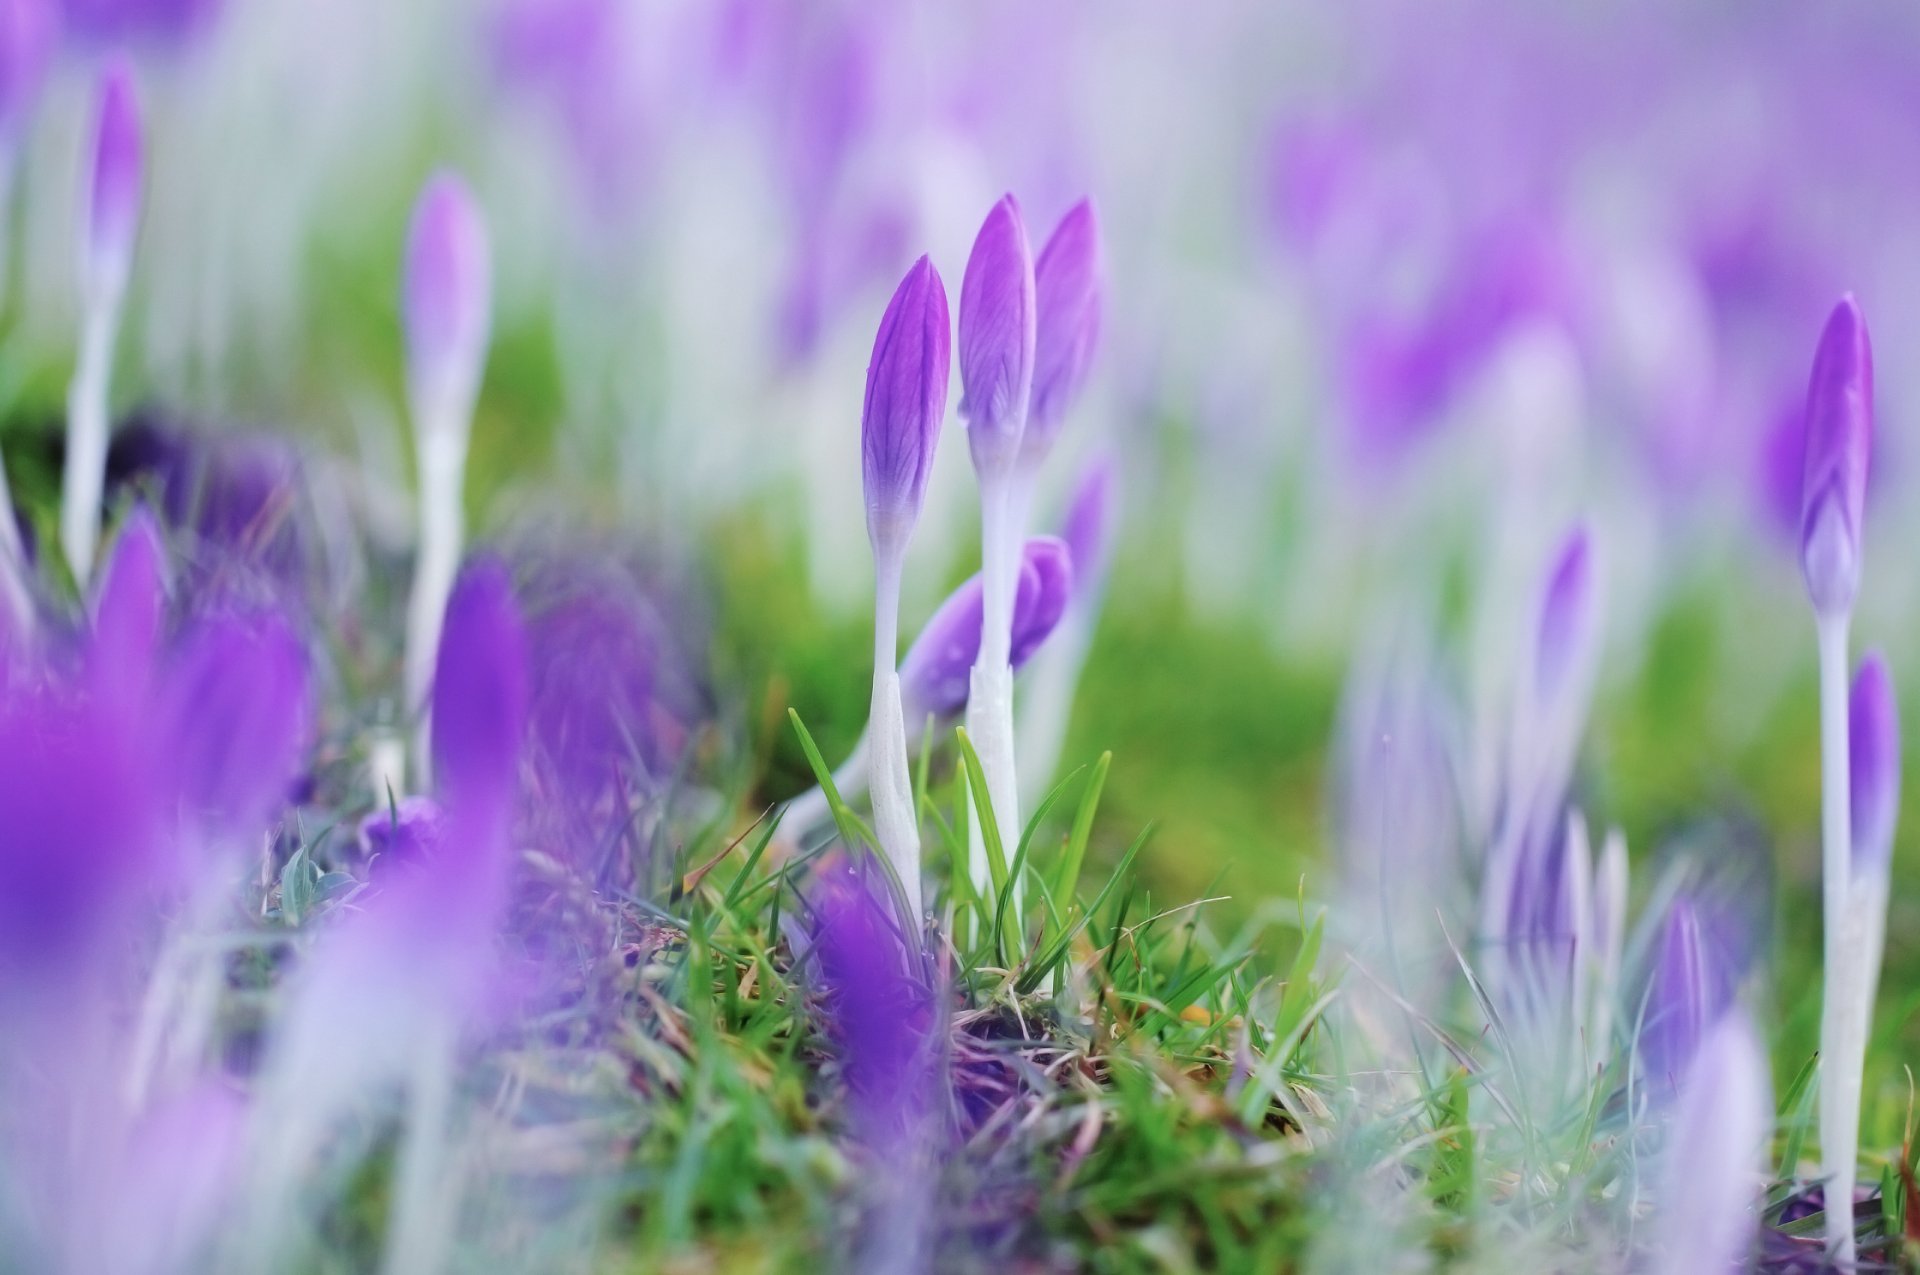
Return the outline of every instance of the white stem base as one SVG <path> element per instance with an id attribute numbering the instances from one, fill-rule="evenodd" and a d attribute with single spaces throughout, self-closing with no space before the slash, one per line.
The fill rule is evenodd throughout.
<path id="1" fill-rule="evenodd" d="M 431 784 L 431 717 L 429 699 L 445 611 L 460 561 L 463 539 L 462 490 L 466 448 L 466 421 L 418 421 L 420 474 L 418 559 L 409 609 L 405 655 L 405 686 L 408 711 L 417 714 L 414 754 L 417 787 L 423 791 Z"/>
<path id="2" fill-rule="evenodd" d="M 867 759 L 876 835 L 906 894 L 910 915 L 902 919 L 910 938 L 918 933 L 922 907 L 920 872 L 921 849 L 907 754 L 907 743 L 898 674 L 888 668 L 876 675 L 868 737 L 872 742 Z"/>
<path id="3" fill-rule="evenodd" d="M 1864 1019 L 1858 1005 L 1862 938 L 1850 909 L 1851 862 L 1848 653 L 1848 618 L 1843 616 L 1818 621 L 1821 709 L 1823 832 L 1823 903 L 1825 980 L 1822 1015 L 1819 1114 L 1825 1194 L 1826 1237 L 1830 1256 L 1845 1269 L 1854 1263 L 1853 1198 L 1856 1176 Z"/>
<path id="4" fill-rule="evenodd" d="M 1012 670 L 1006 664 L 973 667 L 970 677 L 970 692 L 966 715 L 968 734 L 978 755 L 986 781 L 992 811 L 975 810 L 975 817 L 970 824 L 969 871 L 976 890 L 984 896 L 991 892 L 991 877 L 981 830 L 986 819 L 993 818 L 1010 870 L 1022 829 L 1016 779 L 1013 716 Z M 1012 893 L 1011 914 L 1017 930 L 1023 921 L 1022 897 L 1017 881 L 1008 883 Z"/>
<path id="5" fill-rule="evenodd" d="M 102 303 L 89 303 L 85 314 L 74 377 L 69 389 L 67 454 L 64 467 L 60 530 L 61 546 L 75 581 L 84 589 L 89 579 L 97 546 L 109 433 L 108 394 L 114 343 L 118 322 L 118 299 Z"/>

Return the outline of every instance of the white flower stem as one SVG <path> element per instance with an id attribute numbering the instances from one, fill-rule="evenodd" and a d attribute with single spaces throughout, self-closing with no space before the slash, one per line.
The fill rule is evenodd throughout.
<path id="1" fill-rule="evenodd" d="M 395 1168 L 394 1221 L 387 1235 L 384 1269 L 392 1274 L 428 1275 L 447 1266 L 447 1243 L 455 1223 L 453 1206 L 458 1200 L 458 1171 L 446 1153 L 451 1121 L 456 1044 L 451 1022 L 437 1014 L 417 1042 L 407 1083 L 408 1118 Z"/>
<path id="2" fill-rule="evenodd" d="M 1010 652 L 1014 602 L 1019 578 L 1022 532 L 1018 522 L 1020 504 L 1010 476 L 981 476 L 983 545 L 983 630 L 979 653 L 971 675 L 965 722 L 985 778 L 991 811 L 976 810 L 970 829 L 969 870 L 977 893 L 990 895 L 991 881 L 981 829 L 987 818 L 994 819 L 1010 869 L 1021 831 L 1015 760 L 1014 713 Z M 1024 908 L 1018 880 L 1011 880 L 1011 913 L 1016 933 L 1022 928 Z"/>
<path id="3" fill-rule="evenodd" d="M 1850 903 L 1851 862 L 1848 655 L 1849 616 L 1843 615 L 1818 620 L 1822 750 L 1824 987 L 1821 1036 L 1820 1124 L 1825 1186 L 1826 1235 L 1830 1256 L 1844 1269 L 1854 1263 L 1853 1211 L 1865 1022 L 1857 983 L 1864 977 L 1862 941 Z"/>
<path id="4" fill-rule="evenodd" d="M 16 636 L 24 640 L 31 638 L 36 624 L 25 551 L 19 536 L 17 520 L 3 461 L 0 461 L 0 590 Z"/>
<path id="5" fill-rule="evenodd" d="M 419 461 L 419 533 L 418 556 L 409 610 L 405 656 L 405 686 L 408 709 L 417 714 L 414 755 L 416 779 L 423 790 L 430 782 L 430 691 L 445 610 L 461 556 L 464 532 L 462 493 L 469 421 L 448 411 L 444 405 L 431 405 L 415 413 Z"/>
<path id="6" fill-rule="evenodd" d="M 898 609 L 902 554 L 894 550 L 876 552 L 876 597 L 874 675 L 867 761 L 876 835 L 906 894 L 910 916 L 901 919 L 909 934 L 917 933 L 922 904 L 920 882 L 920 844 L 908 763 L 906 733 L 899 678 L 896 670 Z"/>
<path id="7" fill-rule="evenodd" d="M 84 588 L 89 580 L 97 543 L 106 463 L 109 426 L 109 385 L 119 312 L 118 296 L 89 297 L 85 305 L 78 356 L 68 399 L 68 432 L 60 523 L 61 545 L 76 583 Z"/>

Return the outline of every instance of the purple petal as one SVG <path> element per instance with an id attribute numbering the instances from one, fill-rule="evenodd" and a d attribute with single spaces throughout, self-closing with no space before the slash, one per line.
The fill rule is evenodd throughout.
<path id="1" fill-rule="evenodd" d="M 945 414 L 950 362 L 948 303 L 943 283 L 926 255 L 921 257 L 900 282 L 881 320 L 867 374 L 862 423 L 863 474 L 869 534 L 876 553 L 898 552 L 919 514 Z"/>
<path id="2" fill-rule="evenodd" d="M 1659 1275 L 1678 1275 L 1745 1270 L 1754 1245 L 1769 1133 L 1774 1112 L 1766 1057 L 1743 1012 L 1728 1013 L 1709 1031 L 1683 1081 L 1667 1133 L 1664 1168 L 1656 1198 L 1656 1226 L 1647 1269 Z"/>
<path id="3" fill-rule="evenodd" d="M 252 833 L 291 789 L 312 734 L 313 709 L 306 654 L 291 627 L 277 613 L 258 616 L 222 615 L 203 621 L 188 634 L 166 672 L 155 746 L 163 748 L 184 810 L 202 826 L 235 836 Z"/>
<path id="4" fill-rule="evenodd" d="M 42 691 L 0 706 L 0 806 L 0 973 L 52 976 L 111 934 L 123 909 L 150 879 L 160 853 L 157 795 L 137 737 L 121 717 Z"/>
<path id="5" fill-rule="evenodd" d="M 141 211 L 144 160 L 141 119 L 130 65 L 123 57 L 112 62 L 101 79 L 98 90 L 86 205 L 87 221 L 85 275 L 91 287 L 112 292 L 125 286 Z"/>
<path id="6" fill-rule="evenodd" d="M 1879 653 L 1868 654 L 1855 677 L 1850 702 L 1850 767 L 1853 856 L 1855 867 L 1884 872 L 1890 861 L 1899 802 L 1900 776 L 1900 740 L 1897 703 L 1885 664 Z"/>
<path id="7" fill-rule="evenodd" d="M 1021 452 L 1030 464 L 1037 464 L 1051 447 L 1067 414 L 1082 389 L 1097 344 L 1101 320 L 1102 287 L 1100 234 L 1091 202 L 1083 199 L 1064 216 L 1035 263 L 1036 338 L 1030 412 Z"/>
<path id="8" fill-rule="evenodd" d="M 1850 294 L 1837 304 L 1820 338 L 1809 386 L 1806 415 L 1806 448 L 1802 487 L 1801 552 L 1803 571 L 1815 611 L 1824 616 L 1842 615 L 1851 609 L 1858 584 L 1860 565 L 1860 539 L 1873 430 L 1873 382 L 1871 349 L 1864 317 Z"/>
<path id="9" fill-rule="evenodd" d="M 159 653 L 167 603 L 166 557 L 158 525 L 145 505 L 136 507 L 122 526 L 98 582 L 93 607 L 93 629 L 89 655 L 96 687 L 104 694 L 137 698 L 145 695 Z"/>
<path id="10" fill-rule="evenodd" d="M 983 620 L 982 582 L 977 573 L 953 592 L 924 626 L 900 666 L 903 699 L 910 722 L 930 714 L 942 720 L 959 715 L 970 694 L 970 672 L 977 658 Z M 1010 662 L 1017 670 L 1044 642 L 1056 626 L 1072 595 L 1074 579 L 1070 555 L 1063 542 L 1053 537 L 1035 537 L 1025 545 L 1015 604 Z"/>
<path id="11" fill-rule="evenodd" d="M 962 414 L 968 423 L 970 447 L 976 467 L 984 472 L 1010 465 L 1017 454 L 1025 426 L 1032 383 L 1036 341 L 1035 271 L 1016 200 L 1009 194 L 992 208 L 976 239 L 963 278 L 958 321 L 959 360 L 963 391 Z"/>
<path id="12" fill-rule="evenodd" d="M 1067 546 L 1077 581 L 1076 594 L 1082 596 L 1099 588 L 1105 577 L 1109 563 L 1117 518 L 1118 468 L 1111 454 L 1103 454 L 1088 465 L 1082 473 L 1059 532 Z"/>
<path id="13" fill-rule="evenodd" d="M 217 16 L 223 0 L 61 0 L 67 29 L 84 42 L 106 48 L 146 40 L 173 42 L 192 38 Z"/>
<path id="14" fill-rule="evenodd" d="M 51 0 L 0 0 L 0 149 L 17 145 L 27 120 L 39 98 L 54 49 L 56 32 L 55 11 Z"/>
<path id="15" fill-rule="evenodd" d="M 932 1000 L 924 986 L 909 975 L 906 949 L 888 907 L 866 879 L 846 865 L 826 868 L 808 897 L 815 918 L 814 947 L 857 1122 L 869 1136 L 890 1136 L 926 1111 L 929 1097 Z"/>
<path id="16" fill-rule="evenodd" d="M 384 857 L 401 862 L 414 862 L 438 852 L 444 833 L 444 811 L 431 797 L 409 796 L 396 801 L 391 808 L 381 807 L 363 818 L 358 829 L 358 840 L 362 854 L 368 858 Z"/>
<path id="17" fill-rule="evenodd" d="M 527 641 L 507 570 L 497 558 L 478 558 L 462 572 L 450 597 L 438 651 L 433 695 L 432 748 L 434 771 L 448 807 L 485 810 L 500 818 L 511 809 L 517 782 L 529 700 Z"/>
<path id="18" fill-rule="evenodd" d="M 1570 533 L 1561 548 L 1543 598 L 1537 637 L 1536 660 L 1536 691 L 1543 702 L 1555 702 L 1567 688 L 1569 677 L 1584 663 L 1594 640 L 1597 619 L 1590 538 L 1584 525 Z"/>
<path id="19" fill-rule="evenodd" d="M 455 175 L 443 171 L 431 177 L 415 204 L 408 236 L 403 288 L 403 314 L 412 374 L 429 381 L 476 376 L 487 343 L 491 310 L 491 273 L 488 238 L 484 218 L 465 184 Z"/>

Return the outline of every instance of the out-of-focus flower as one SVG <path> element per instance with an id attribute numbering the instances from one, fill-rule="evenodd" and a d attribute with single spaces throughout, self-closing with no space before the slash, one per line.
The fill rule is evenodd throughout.
<path id="1" fill-rule="evenodd" d="M 66 29 L 83 42 L 105 47 L 145 41 L 173 43 L 189 39 L 205 30 L 217 17 L 224 0 L 60 0 Z"/>
<path id="2" fill-rule="evenodd" d="M 1591 657 L 1591 647 L 1597 636 L 1597 606 L 1590 539 L 1584 526 L 1569 533 L 1555 562 L 1542 603 L 1535 650 L 1535 692 L 1544 703 L 1556 703 L 1569 691 L 1569 680 Z"/>
<path id="3" fill-rule="evenodd" d="M 1101 320 L 1102 266 L 1099 230 L 1091 201 L 1083 199 L 1068 211 L 1049 238 L 1035 264 L 1036 337 L 1030 411 L 1021 447 L 1022 460 L 1030 469 L 1037 467 L 1052 447 L 1067 414 L 1082 390 L 1097 345 Z"/>
<path id="4" fill-rule="evenodd" d="M 81 276 L 90 305 L 107 304 L 126 289 L 141 212 L 144 171 L 142 128 L 131 65 L 122 58 L 110 64 L 99 86 L 84 196 L 85 232 L 82 238 Z"/>
<path id="5" fill-rule="evenodd" d="M 983 477 L 1007 471 L 1017 457 L 1026 425 L 1033 378 L 1037 330 L 1034 266 L 1017 202 L 1008 194 L 991 209 L 977 236 L 963 277 L 958 320 L 958 352 L 963 394 L 960 412 L 966 420 L 974 465 Z"/>
<path id="6" fill-rule="evenodd" d="M 95 592 L 88 658 L 94 683 L 108 698 L 122 701 L 144 696 L 154 673 L 164 635 L 167 598 L 166 557 L 157 522 L 145 506 L 137 506 L 124 522 L 109 554 Z"/>
<path id="7" fill-rule="evenodd" d="M 1900 738 L 1897 707 L 1884 660 L 1876 652 L 1865 657 L 1855 679 L 1850 700 L 1850 751 L 1851 830 L 1854 873 L 1886 871 L 1891 858 L 1900 787 Z"/>
<path id="8" fill-rule="evenodd" d="M 1704 918 L 1694 897 L 1682 892 L 1671 903 L 1655 949 L 1639 1031 L 1640 1073 L 1659 1095 L 1670 1095 L 1678 1088 L 1704 1038 L 1732 1004 L 1738 977 L 1734 963 L 1738 955 L 1717 926 Z M 1715 914 L 1725 924 L 1725 915 Z"/>
<path id="9" fill-rule="evenodd" d="M 357 837 L 361 853 L 369 859 L 384 858 L 401 863 L 416 862 L 424 856 L 438 853 L 444 830 L 444 812 L 439 803 L 430 797 L 415 795 L 398 799 L 390 808 L 377 809 L 363 818 L 359 824 Z"/>
<path id="10" fill-rule="evenodd" d="M 166 750 L 183 809 L 203 831 L 224 837 L 245 835 L 259 826 L 273 805 L 288 795 L 309 743 L 312 727 L 311 700 L 305 652 L 289 624 L 276 614 L 254 616 L 222 615 L 207 618 L 188 632 L 166 669 L 152 746 Z"/>
<path id="11" fill-rule="evenodd" d="M 1773 1111 L 1766 1058 L 1743 1011 L 1727 1012 L 1705 1036 L 1681 1084 L 1667 1132 L 1663 1168 L 1657 1193 L 1655 1234 L 1647 1252 L 1650 1270 L 1666 1275 L 1703 1275 L 1744 1270 L 1755 1241 L 1767 1136 Z"/>
<path id="12" fill-rule="evenodd" d="M 867 374 L 861 433 L 863 473 L 868 529 L 876 559 L 891 564 L 902 552 L 919 513 L 945 415 L 950 359 L 950 320 L 944 284 L 928 258 L 922 255 L 902 279 L 881 320 Z"/>
<path id="13" fill-rule="evenodd" d="M 1803 573 L 1816 612 L 1825 619 L 1850 613 L 1859 584 L 1862 524 L 1873 433 L 1873 382 L 1871 350 L 1865 320 L 1852 296 L 1844 297 L 1835 308 L 1820 338 L 1808 392 L 1800 551 Z"/>
<path id="14" fill-rule="evenodd" d="M 469 411 L 485 356 L 491 319 L 491 266 L 486 226 L 475 200 L 459 176 L 441 171 L 428 180 L 414 207 L 405 254 L 402 313 L 405 325 L 410 383 L 419 401 L 437 406 L 445 400 Z M 440 424 L 437 411 L 428 413 L 433 419 L 416 423 L 422 427 Z"/>
<path id="15" fill-rule="evenodd" d="M 1116 461 L 1111 454 L 1102 454 L 1084 468 L 1060 526 L 1059 536 L 1066 544 L 1075 575 L 1074 597 L 1076 602 L 1095 599 L 1103 586 L 1111 560 L 1118 517 L 1118 474 Z"/>
<path id="16" fill-rule="evenodd" d="M 17 148 L 41 92 L 54 49 L 57 24 L 52 0 L 0 0 L 0 165 L 12 163 L 8 152 Z"/>
<path id="17" fill-rule="evenodd" d="M 979 651 L 983 600 L 981 576 L 976 575 L 956 589 L 931 617 L 901 663 L 900 673 L 910 728 L 927 714 L 942 720 L 957 716 L 966 707 L 969 691 L 969 675 Z M 1027 542 L 1015 601 L 1012 664 L 1016 669 L 1025 663 L 1054 630 L 1073 595 L 1076 580 L 1074 564 L 1064 542 L 1052 537 L 1036 537 Z"/>

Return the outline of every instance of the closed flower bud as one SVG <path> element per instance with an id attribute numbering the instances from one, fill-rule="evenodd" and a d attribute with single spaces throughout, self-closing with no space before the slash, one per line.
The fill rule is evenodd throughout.
<path id="1" fill-rule="evenodd" d="M 950 361 L 949 310 L 943 282 L 927 257 L 923 255 L 903 277 L 881 320 L 867 374 L 861 433 L 864 487 L 869 534 L 876 554 L 898 552 L 919 515 L 946 408 Z"/>
<path id="2" fill-rule="evenodd" d="M 1854 681 L 1850 703 L 1850 791 L 1852 848 L 1855 871 L 1866 868 L 1884 872 L 1890 860 L 1899 802 L 1900 772 L 1900 739 L 1897 705 L 1884 661 L 1877 653 L 1866 657 Z"/>
<path id="3" fill-rule="evenodd" d="M 1083 199 L 1067 213 L 1046 243 L 1035 265 L 1036 339 L 1030 412 L 1022 444 L 1022 456 L 1031 466 L 1040 463 L 1058 435 L 1062 423 L 1084 385 L 1100 330 L 1102 290 L 1099 230 L 1091 202 Z"/>
<path id="4" fill-rule="evenodd" d="M 1034 372 L 1037 321 L 1034 270 L 1027 238 L 1016 200 L 1009 194 L 993 207 L 976 238 L 963 278 L 958 319 L 958 345 L 963 394 L 961 412 L 967 421 L 970 448 L 976 468 L 983 474 L 1002 471 L 1017 458 L 1026 422 Z"/>
<path id="5" fill-rule="evenodd" d="M 406 248 L 403 289 L 403 312 L 410 374 L 417 394 L 471 396 L 477 386 L 489 335 L 491 312 L 491 272 L 488 238 L 484 219 L 468 188 L 457 176 L 442 171 L 428 182 L 414 207 Z"/>
<path id="6" fill-rule="evenodd" d="M 478 823 L 495 823 L 512 807 L 529 704 L 527 640 L 506 567 L 497 558 L 481 558 L 463 570 L 449 598 L 437 654 L 433 692 L 432 743 L 433 768 L 446 803 Z"/>
<path id="7" fill-rule="evenodd" d="M 1817 615 L 1835 619 L 1851 611 L 1859 583 L 1862 523 L 1873 430 L 1872 356 L 1865 320 L 1851 294 L 1836 306 L 1819 341 L 1809 388 L 1806 413 L 1806 448 L 1802 487 L 1801 560 L 1808 591 Z"/>
<path id="8" fill-rule="evenodd" d="M 82 270 L 83 285 L 95 299 L 114 299 L 125 289 L 141 210 L 144 160 L 140 116 L 130 65 L 118 59 L 107 70 L 99 85 L 85 200 Z"/>
<path id="9" fill-rule="evenodd" d="M 1569 534 L 1559 553 L 1542 602 L 1536 646 L 1535 687 L 1542 703 L 1557 702 L 1590 659 L 1598 620 L 1591 543 L 1586 527 L 1579 527 Z"/>
<path id="10" fill-rule="evenodd" d="M 970 690 L 970 674 L 978 655 L 982 626 L 982 580 L 977 574 L 955 590 L 927 623 L 901 663 L 900 674 L 905 709 L 910 725 L 929 714 L 942 719 L 956 716 L 965 708 Z M 1074 592 L 1074 573 L 1067 545 L 1054 537 L 1035 537 L 1026 543 L 1015 601 L 1010 661 L 1015 670 L 1022 666 L 1053 632 Z"/>

